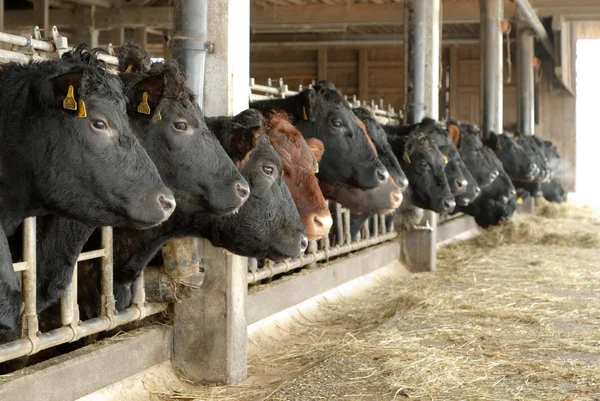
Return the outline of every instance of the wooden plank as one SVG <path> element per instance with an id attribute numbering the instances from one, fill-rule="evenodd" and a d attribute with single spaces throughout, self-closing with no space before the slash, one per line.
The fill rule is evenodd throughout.
<path id="1" fill-rule="evenodd" d="M 134 28 L 133 42 L 137 44 L 143 48 L 147 48 L 147 28 L 145 27 Z"/>
<path id="2" fill-rule="evenodd" d="M 323 80 L 327 79 L 328 63 L 328 49 L 326 48 L 319 48 L 318 50 L 317 61 L 317 75 L 318 79 Z"/>
<path id="3" fill-rule="evenodd" d="M 306 274 L 299 275 L 290 280 L 282 279 L 276 285 L 265 288 L 258 287 L 248 295 L 248 308 L 247 321 L 249 325 L 336 287 L 352 280 L 370 273 L 391 263 L 399 258 L 400 254 L 398 241 L 392 241 L 360 251 L 334 261 L 325 266 Z"/>
<path id="4" fill-rule="evenodd" d="M 368 100 L 369 84 L 369 73 L 368 50 L 366 49 L 359 49 L 358 70 L 358 98 L 362 100 Z"/>
<path id="5" fill-rule="evenodd" d="M 19 374 L 4 376 L 0 385 L 0 400 L 29 400 L 58 401 L 74 400 L 170 359 L 172 340 L 172 327 L 165 325 L 154 325 L 129 332 L 115 341 L 109 339 L 24 369 Z"/>
<path id="6" fill-rule="evenodd" d="M 122 45 L 125 41 L 125 29 L 121 27 L 119 27 L 111 30 L 110 35 L 110 41 L 114 46 L 118 46 Z"/>

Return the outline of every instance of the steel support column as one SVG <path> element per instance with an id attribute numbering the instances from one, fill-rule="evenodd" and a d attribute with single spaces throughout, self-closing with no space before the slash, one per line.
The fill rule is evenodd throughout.
<path id="1" fill-rule="evenodd" d="M 420 122 L 425 116 L 438 119 L 439 107 L 440 47 L 441 41 L 441 0 L 405 0 L 404 27 L 405 48 L 405 114 L 409 124 Z M 426 210 L 421 221 L 422 226 L 410 231 L 405 234 L 402 254 L 405 262 L 415 271 L 431 271 L 436 269 L 436 230 L 438 215 Z"/>
<path id="2" fill-rule="evenodd" d="M 201 109 L 204 109 L 203 103 L 204 97 L 204 81 L 206 61 L 206 50 L 208 19 L 208 0 L 175 0 L 174 5 L 174 33 L 172 39 L 172 54 L 185 69 L 187 74 L 187 85 L 197 97 Z"/>
<path id="3" fill-rule="evenodd" d="M 533 32 L 528 28 L 526 24 L 522 23 L 518 26 L 517 37 L 517 115 L 518 129 L 522 135 L 534 135 L 535 128 L 534 111 L 534 98 L 535 94 L 534 71 L 533 61 L 534 55 L 534 39 Z"/>
<path id="4" fill-rule="evenodd" d="M 487 135 L 490 131 L 497 133 L 503 132 L 503 61 L 501 25 L 504 13 L 504 0 L 480 0 L 481 23 L 480 28 L 480 69 L 481 73 L 480 88 L 480 122 L 483 134 Z"/>
<path id="5" fill-rule="evenodd" d="M 206 272 L 200 289 L 191 293 L 189 298 L 174 306 L 174 317 L 173 363 L 190 379 L 196 382 L 216 384 L 233 384 L 247 377 L 247 335 L 246 312 L 248 259 L 234 255 L 221 248 L 215 248 L 205 239 L 198 251 Z M 204 99 L 203 112 L 208 116 L 236 114 L 248 108 L 250 5 L 250 0 L 213 0 L 208 3 L 207 13 L 203 16 L 207 22 L 203 40 L 209 39 L 214 46 L 214 52 L 206 60 L 206 71 L 207 79 L 203 87 Z M 193 14 L 182 8 L 189 3 L 201 3 L 197 1 L 176 0 L 175 8 L 188 15 L 175 15 L 175 22 L 186 16 L 191 24 L 197 23 Z M 176 36 L 185 34 L 176 28 Z M 194 85 L 199 85 L 199 79 L 193 78 Z M 185 40 L 180 40 L 173 48 L 178 47 Z"/>

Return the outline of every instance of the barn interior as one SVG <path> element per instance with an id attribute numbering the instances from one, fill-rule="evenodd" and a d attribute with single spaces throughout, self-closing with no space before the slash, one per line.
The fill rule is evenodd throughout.
<path id="1" fill-rule="evenodd" d="M 81 41 L 95 47 L 118 49 L 126 40 L 138 43 L 154 57 L 168 59 L 173 56 L 169 41 L 177 34 L 175 9 L 188 3 L 207 4 L 208 23 L 206 40 L 215 47 L 206 52 L 205 115 L 229 115 L 248 107 L 248 82 L 271 87 L 276 92 L 296 91 L 324 78 L 333 82 L 346 98 L 390 113 L 406 123 L 424 115 L 468 121 L 498 131 L 518 131 L 550 140 L 556 145 L 571 174 L 562 184 L 569 193 L 577 193 L 578 155 L 577 98 L 576 52 L 578 39 L 600 39 L 600 5 L 597 0 L 435 0 L 423 7 L 428 23 L 436 27 L 439 37 L 429 32 L 422 49 L 412 41 L 411 19 L 420 2 L 407 0 L 256 0 L 245 1 L 193 0 L 0 0 L 0 32 L 27 37 L 39 26 L 39 39 L 53 36 L 53 26 L 71 46 Z M 354 255 L 322 275 L 299 279 L 297 285 L 278 286 L 269 281 L 269 290 L 247 293 L 248 262 L 216 257 L 205 243 L 202 257 L 232 270 L 226 285 L 215 290 L 229 295 L 245 291 L 244 301 L 228 299 L 215 308 L 232 314 L 226 319 L 201 316 L 203 326 L 218 322 L 203 339 L 223 335 L 215 349 L 204 343 L 202 351 L 211 350 L 184 373 L 203 383 L 235 384 L 247 375 L 248 362 L 242 342 L 247 341 L 246 326 L 368 273 L 394 265 L 402 256 L 412 260 L 411 271 L 435 271 L 437 246 L 477 232 L 473 220 L 464 216 L 446 221 L 433 213 L 426 214 L 420 230 L 402 237 L 407 251 L 389 242 L 396 235 L 383 230 L 378 241 L 374 232 L 369 245 L 353 248 Z M 83 387 L 63 386 L 76 374 L 77 366 L 66 356 L 0 382 L 0 398 L 24 394 L 36 399 L 44 391 L 48 400 L 78 399 L 99 390 L 84 400 L 118 398 L 125 389 L 117 386 L 102 394 L 105 387 L 137 374 L 178 356 L 172 345 L 173 337 L 191 334 L 189 330 L 163 326 L 124 339 L 122 344 L 109 343 L 87 351 L 78 349 L 72 358 L 83 364 L 80 381 L 92 377 L 100 379 Z M 425 54 L 425 86 L 437 94 L 425 94 L 426 106 L 415 114 L 413 93 L 416 74 L 405 61 L 421 51 Z M 174 240 L 167 251 L 185 260 L 200 242 Z M 125 365 L 130 358 L 140 358 L 131 368 L 100 375 L 93 372 L 110 370 L 110 358 Z M 193 399 L 246 399 L 200 392 Z M 189 317 L 194 307 L 187 302 L 173 313 Z M 187 392 L 170 392 L 161 399 L 186 398 Z M 268 268 L 286 273 L 290 266 L 278 264 Z M 148 306 L 152 314 L 166 310 L 168 306 Z M 533 202 L 521 208 L 523 214 L 534 212 Z M 178 383 L 177 378 L 157 376 L 158 381 Z M 190 339 L 184 346 L 188 351 L 199 345 Z M 13 352 L 4 344 L 0 344 L 0 352 Z M 297 291 L 298 295 L 287 301 L 287 293 Z M 2 42 L 2 50 L 18 48 Z M 40 384 L 31 387 L 32 380 L 40 380 Z M 358 271 L 343 274 L 353 266 Z M 588 269 L 585 278 L 595 276 Z M 444 258 L 441 267 L 450 266 Z"/>

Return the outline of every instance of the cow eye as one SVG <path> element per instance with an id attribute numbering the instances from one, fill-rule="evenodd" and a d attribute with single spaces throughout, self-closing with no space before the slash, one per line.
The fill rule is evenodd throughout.
<path id="1" fill-rule="evenodd" d="M 270 166 L 263 166 L 262 169 L 264 174 L 268 176 L 272 176 L 274 172 L 274 167 Z"/>
<path id="2" fill-rule="evenodd" d="M 188 125 L 187 121 L 181 120 L 175 120 L 173 124 L 173 128 L 178 131 L 187 131 L 188 129 Z"/>
<path id="3" fill-rule="evenodd" d="M 338 129 L 342 127 L 342 121 L 338 119 L 333 119 L 331 123 L 334 128 L 338 128 Z"/>
<path id="4" fill-rule="evenodd" d="M 420 166 L 425 168 L 428 167 L 428 163 L 425 161 L 421 161 L 419 164 Z"/>
<path id="5" fill-rule="evenodd" d="M 105 134 L 108 129 L 108 124 L 103 120 L 91 120 L 90 123 L 91 128 L 95 131 L 100 132 Z"/>

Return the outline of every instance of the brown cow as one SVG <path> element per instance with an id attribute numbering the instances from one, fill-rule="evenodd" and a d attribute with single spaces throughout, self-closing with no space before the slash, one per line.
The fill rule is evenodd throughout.
<path id="1" fill-rule="evenodd" d="M 290 191 L 309 239 L 314 241 L 327 235 L 332 225 L 332 218 L 315 174 L 318 170 L 318 163 L 323 155 L 324 149 L 322 142 L 315 138 L 305 140 L 302 135 L 289 121 L 286 113 L 276 113 L 267 118 L 267 134 L 273 147 L 280 156 L 283 167 L 283 177 Z"/>

